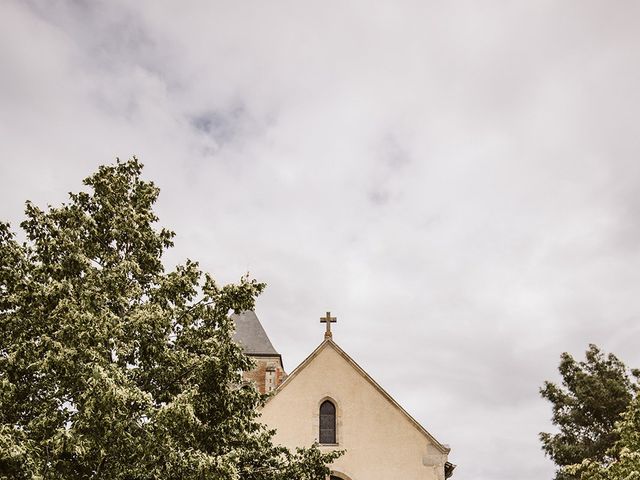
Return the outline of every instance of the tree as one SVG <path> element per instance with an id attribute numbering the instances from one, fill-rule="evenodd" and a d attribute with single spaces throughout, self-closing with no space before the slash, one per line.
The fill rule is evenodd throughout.
<path id="1" fill-rule="evenodd" d="M 563 480 L 579 478 L 576 474 L 562 467 L 581 463 L 585 460 L 596 461 L 606 461 L 609 450 L 620 437 L 619 432 L 614 429 L 616 422 L 627 409 L 637 389 L 637 381 L 638 371 L 633 371 L 631 377 L 624 364 L 613 354 L 605 355 L 594 345 L 589 345 L 585 361 L 578 362 L 568 353 L 562 353 L 559 368 L 562 379 L 562 386 L 558 386 L 550 382 L 546 382 L 540 391 L 542 396 L 552 403 L 553 412 L 552 421 L 559 429 L 559 434 L 539 433 L 545 453 L 560 467 L 556 475 L 556 480 Z"/>
<path id="2" fill-rule="evenodd" d="M 620 421 L 616 424 L 615 431 L 619 438 L 614 444 L 612 448 L 608 450 L 606 459 L 601 461 L 586 460 L 579 464 L 567 467 L 568 472 L 583 480 L 640 480 L 640 396 L 636 396 L 622 416 Z"/>
<path id="3" fill-rule="evenodd" d="M 315 447 L 292 452 L 272 444 L 273 433 L 258 423 L 256 410 L 266 399 L 241 380 L 241 372 L 251 368 L 252 362 L 232 340 L 233 328 L 229 312 L 250 309 L 264 285 L 244 276 L 239 283 L 220 287 L 191 260 L 166 273 L 162 263 L 163 252 L 172 245 L 173 232 L 156 226 L 158 219 L 152 209 L 160 191 L 153 183 L 141 179 L 142 166 L 135 158 L 103 167 L 84 181 L 90 192 L 72 193 L 68 203 L 42 210 L 27 201 L 26 218 L 21 224 L 26 240 L 18 243 L 8 224 L 0 224 L 0 477 L 15 479 L 90 479 L 141 480 L 165 478 L 274 480 L 287 479 L 324 479 L 328 465 L 338 454 L 323 454 Z"/>

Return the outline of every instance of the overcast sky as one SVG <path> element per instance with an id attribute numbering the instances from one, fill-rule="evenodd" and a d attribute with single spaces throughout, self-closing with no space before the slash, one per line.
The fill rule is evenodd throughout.
<path id="1" fill-rule="evenodd" d="M 167 257 L 168 265 L 194 258 L 222 282 L 235 281 L 246 272 L 269 285 L 256 310 L 290 372 L 324 337 L 319 317 L 329 310 L 339 318 L 333 338 L 440 441 L 451 445 L 456 478 L 474 480 L 550 479 L 555 468 L 542 452 L 536 434 L 550 429 L 550 408 L 537 392 L 545 379 L 554 379 L 561 351 L 581 357 L 590 341 L 616 354 L 629 365 L 640 367 L 640 120 L 640 2 L 575 0 L 483 1 L 199 1 L 4 1 L 0 3 L 0 219 L 18 224 L 26 198 L 41 205 L 61 203 L 99 165 L 136 154 L 146 166 L 145 175 L 163 189 L 157 208 L 162 224 L 177 231 L 176 246 Z"/>

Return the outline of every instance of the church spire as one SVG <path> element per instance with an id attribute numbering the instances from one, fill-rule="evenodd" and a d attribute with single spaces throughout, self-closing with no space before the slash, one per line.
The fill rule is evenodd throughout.
<path id="1" fill-rule="evenodd" d="M 331 316 L 330 312 L 326 312 L 326 316 L 320 318 L 320 322 L 326 324 L 326 330 L 324 336 L 325 340 L 327 339 L 331 339 L 332 337 L 331 327 L 331 323 L 336 323 L 337 321 L 336 317 L 331 317 Z"/>

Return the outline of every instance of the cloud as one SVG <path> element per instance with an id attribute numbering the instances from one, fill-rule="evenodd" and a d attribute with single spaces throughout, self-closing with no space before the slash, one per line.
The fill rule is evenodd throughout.
<path id="1" fill-rule="evenodd" d="M 637 367 L 639 259 L 638 201 L 640 144 L 635 116 L 640 106 L 637 17 L 639 5 L 622 1 L 615 10 L 599 2 L 532 2 L 527 4 L 404 2 L 373 5 L 369 2 L 264 3 L 212 2 L 4 2 L 0 7 L 0 102 L 1 162 L 0 217 L 17 223 L 25 198 L 40 204 L 57 203 L 99 164 L 137 153 L 146 165 L 146 174 L 163 188 L 158 208 L 162 222 L 179 233 L 168 263 L 194 258 L 222 281 L 233 281 L 247 271 L 270 284 L 257 310 L 290 371 L 323 338 L 318 318 L 328 309 L 339 316 L 334 338 L 428 428 L 451 447 L 460 478 L 536 479 L 551 475 L 553 467 L 540 451 L 536 432 L 550 429 L 550 412 L 536 391 L 545 379 L 554 379 L 560 351 L 579 355 L 593 341 Z"/>

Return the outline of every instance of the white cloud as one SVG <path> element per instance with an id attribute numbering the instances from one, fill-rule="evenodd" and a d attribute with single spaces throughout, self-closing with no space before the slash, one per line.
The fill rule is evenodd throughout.
<path id="1" fill-rule="evenodd" d="M 247 270 L 270 285 L 257 310 L 290 370 L 322 339 L 318 317 L 329 308 L 339 317 L 335 339 L 425 425 L 451 446 L 459 478 L 541 478 L 554 470 L 539 448 L 535 433 L 549 429 L 550 412 L 536 391 L 544 379 L 553 378 L 561 350 L 580 355 L 590 341 L 617 353 L 631 365 L 640 365 L 637 349 L 640 274 L 637 224 L 640 145 L 635 116 L 640 106 L 637 2 L 621 2 L 613 9 L 601 2 L 457 3 L 403 1 L 373 6 L 370 2 L 251 2 L 15 2 L 0 4 L 0 90 L 1 218 L 18 221 L 25 198 L 41 204 L 58 202 L 99 164 L 138 153 L 162 191 L 158 209 L 164 223 L 178 231 L 177 247 L 168 257 L 172 263 L 191 256 L 223 281 L 233 281 Z"/>

